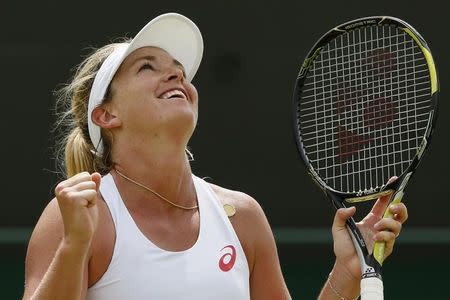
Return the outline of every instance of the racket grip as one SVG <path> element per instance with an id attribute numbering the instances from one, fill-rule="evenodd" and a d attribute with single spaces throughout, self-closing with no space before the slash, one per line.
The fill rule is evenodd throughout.
<path id="1" fill-rule="evenodd" d="M 368 278 L 363 278 L 361 281 L 361 288 L 360 286 L 361 294 L 361 300 L 382 300 L 384 299 L 383 292 L 383 284 L 382 280 L 376 277 L 370 277 Z"/>
<path id="2" fill-rule="evenodd" d="M 373 253 L 374 258 L 377 260 L 380 265 L 382 265 L 384 258 L 385 246 L 385 242 L 375 242 Z M 403 195 L 403 191 L 400 191 L 395 194 L 394 199 L 391 203 L 392 204 L 396 204 L 401 202 Z M 386 218 L 392 218 L 393 216 L 389 209 L 386 209 L 384 216 Z"/>

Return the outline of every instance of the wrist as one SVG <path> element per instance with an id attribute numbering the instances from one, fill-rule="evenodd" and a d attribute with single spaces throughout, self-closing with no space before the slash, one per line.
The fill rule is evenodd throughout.
<path id="1" fill-rule="evenodd" d="M 90 245 L 91 245 L 90 241 L 82 242 L 66 237 L 64 237 L 60 245 L 60 251 L 61 251 L 67 254 L 71 254 L 75 255 L 79 257 L 87 257 L 89 252 L 90 252 Z"/>
<path id="2" fill-rule="evenodd" d="M 360 292 L 360 279 L 355 277 L 343 266 L 336 262 L 332 270 L 329 274 L 327 280 L 327 285 L 335 295 L 338 299 L 345 300 L 358 299 Z"/>

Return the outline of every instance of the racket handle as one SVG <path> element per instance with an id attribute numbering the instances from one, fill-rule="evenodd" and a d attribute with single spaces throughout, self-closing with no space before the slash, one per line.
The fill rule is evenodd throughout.
<path id="1" fill-rule="evenodd" d="M 382 300 L 384 299 L 383 292 L 383 284 L 382 280 L 376 277 L 370 277 L 368 278 L 363 278 L 361 281 L 361 288 L 360 286 L 361 294 L 361 300 Z"/>
<path id="2" fill-rule="evenodd" d="M 382 265 L 384 258 L 385 246 L 385 242 L 375 242 L 373 253 L 374 258 L 377 260 L 380 265 Z M 403 191 L 400 191 L 395 194 L 394 199 L 391 203 L 392 204 L 396 204 L 401 202 L 403 195 Z M 389 209 L 386 209 L 384 216 L 386 218 L 393 218 L 393 214 L 391 213 Z"/>

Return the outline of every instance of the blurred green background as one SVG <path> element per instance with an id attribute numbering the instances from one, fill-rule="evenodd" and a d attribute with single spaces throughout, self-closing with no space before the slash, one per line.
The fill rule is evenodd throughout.
<path id="1" fill-rule="evenodd" d="M 295 299 L 315 299 L 334 261 L 329 231 L 333 215 L 332 207 L 306 174 L 295 148 L 291 127 L 291 98 L 295 79 L 300 65 L 313 43 L 330 28 L 354 18 L 372 15 L 389 15 L 398 17 L 412 24 L 427 40 L 436 61 L 441 86 L 439 115 L 431 146 L 406 192 L 404 200 L 408 206 L 410 216 L 393 255 L 385 264 L 384 273 L 386 299 L 441 299 L 449 280 L 450 258 L 450 198 L 447 190 L 450 164 L 448 131 L 450 119 L 445 116 L 450 109 L 448 88 L 450 75 L 449 41 L 447 31 L 450 26 L 447 9 L 442 1 L 392 1 L 382 0 L 374 2 L 350 1 L 186 1 L 155 2 L 129 1 L 7 1 L 0 6 L 0 23 L 3 35 L 0 50 L 0 58 L 3 114 L 0 120 L 3 135 L 1 148 L 3 174 L 1 184 L 3 200 L 0 216 L 0 255 L 2 299 L 19 299 L 23 291 L 23 276 L 26 245 L 30 233 L 44 207 L 53 196 L 53 189 L 61 178 L 56 175 L 52 151 L 54 141 L 52 132 L 54 97 L 52 92 L 70 79 L 74 68 L 93 47 L 99 47 L 121 36 L 133 36 L 141 27 L 158 14 L 171 11 L 186 14 L 201 28 L 205 44 L 204 58 L 194 81 L 200 96 L 198 125 L 190 144 L 195 157 L 192 168 L 198 176 L 209 177 L 211 182 L 250 194 L 261 203 L 273 228 L 278 242 L 280 258 L 287 283 Z"/>

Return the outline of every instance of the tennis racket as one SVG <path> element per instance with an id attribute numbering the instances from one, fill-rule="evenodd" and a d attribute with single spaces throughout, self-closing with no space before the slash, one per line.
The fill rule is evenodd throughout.
<path id="1" fill-rule="evenodd" d="M 420 34 L 409 24 L 397 18 L 385 16 L 374 16 L 353 20 L 332 29 L 321 37 L 312 48 L 303 62 L 297 77 L 293 95 L 293 124 L 297 148 L 309 174 L 332 202 L 336 209 L 360 202 L 376 199 L 383 196 L 389 196 L 392 203 L 400 202 L 407 184 L 422 158 L 425 150 L 429 144 L 436 118 L 438 85 L 437 73 L 430 49 Z M 346 224 L 361 262 L 362 277 L 361 282 L 361 300 L 383 299 L 383 285 L 381 271 L 384 255 L 384 243 L 376 242 L 373 253 L 369 253 L 365 242 L 352 217 Z M 393 175 L 398 177 L 392 182 L 387 182 Z M 386 209 L 384 217 L 392 217 Z"/>

